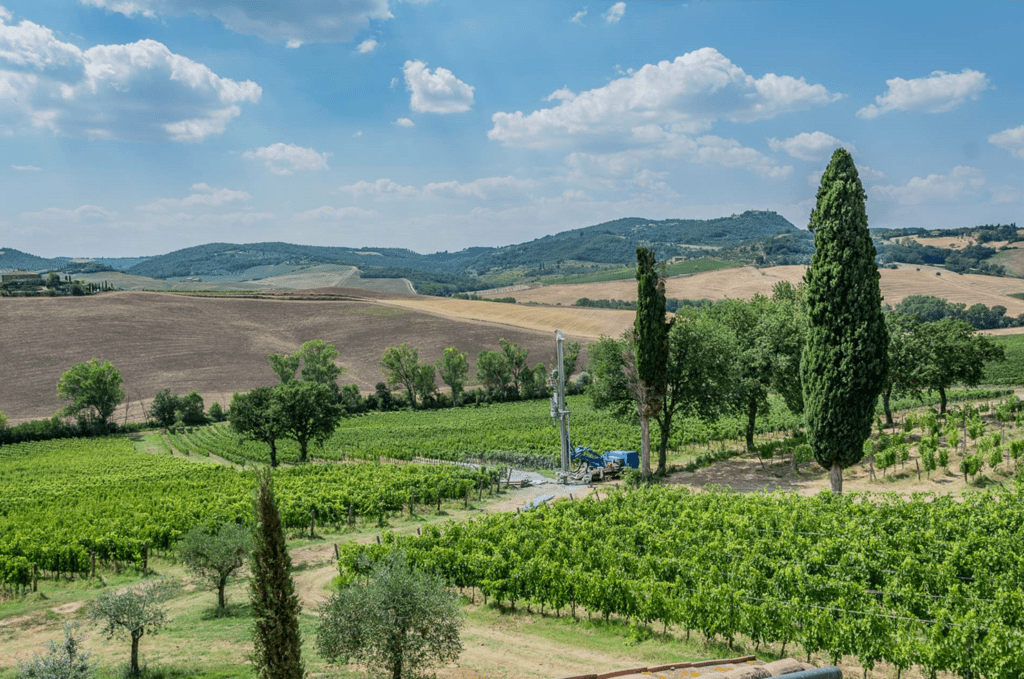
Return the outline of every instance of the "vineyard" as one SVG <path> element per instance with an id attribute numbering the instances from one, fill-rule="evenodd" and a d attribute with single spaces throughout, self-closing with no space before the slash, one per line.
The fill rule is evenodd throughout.
<path id="1" fill-rule="evenodd" d="M 562 614 L 613 616 L 649 637 L 651 625 L 729 642 L 741 634 L 759 646 L 800 644 L 808 654 L 821 653 L 835 662 L 852 655 L 868 670 L 883 660 L 901 672 L 914 665 L 933 678 L 939 670 L 991 679 L 1017 679 L 1024 674 L 1024 540 L 1024 495 L 1021 491 L 974 494 L 961 501 L 948 497 L 844 496 L 744 495 L 651 487 L 630 492 L 613 491 L 605 500 L 564 501 L 520 514 L 502 514 L 427 529 L 422 537 L 386 535 L 381 545 L 347 546 L 338 564 L 343 577 L 351 578 L 388 550 L 404 548 L 417 564 L 444 577 L 453 586 L 478 589 L 485 599 L 511 606 L 535 606 Z"/>
<path id="2" fill-rule="evenodd" d="M 255 475 L 212 464 L 194 464 L 175 458 L 134 452 L 133 442 L 125 438 L 101 438 L 22 444 L 0 447 L 0 586 L 19 589 L 29 585 L 33 567 L 42 575 L 62 576 L 89 572 L 92 553 L 102 563 L 120 565 L 140 562 L 148 549 L 167 550 L 180 534 L 203 522 L 251 521 Z M 313 509 L 318 523 L 345 524 L 352 515 L 385 519 L 387 514 L 409 506 L 410 500 L 431 506 L 445 499 L 463 499 L 469 491 L 489 487 L 480 471 L 454 466 L 397 466 L 362 464 L 358 465 L 314 465 L 282 470 L 275 475 L 278 505 L 286 528 L 309 528 Z"/>

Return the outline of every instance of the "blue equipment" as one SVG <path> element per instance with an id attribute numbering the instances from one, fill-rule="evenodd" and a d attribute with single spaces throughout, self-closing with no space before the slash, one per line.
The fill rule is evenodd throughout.
<path id="1" fill-rule="evenodd" d="M 602 455 L 597 455 L 587 446 L 578 446 L 570 454 L 571 460 L 575 462 L 574 475 L 582 481 L 589 482 L 595 477 L 600 479 L 617 477 L 625 468 L 639 469 L 639 457 L 635 451 L 610 451 Z"/>

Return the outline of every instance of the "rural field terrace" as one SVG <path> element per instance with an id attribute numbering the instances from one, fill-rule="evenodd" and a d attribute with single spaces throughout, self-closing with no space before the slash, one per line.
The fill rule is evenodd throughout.
<path id="1" fill-rule="evenodd" d="M 979 302 L 988 306 L 1001 305 L 1007 308 L 1007 315 L 1016 316 L 1024 312 L 1024 300 L 1009 297 L 1011 293 L 1024 292 L 1024 280 L 973 274 L 960 274 L 930 266 L 899 265 L 899 269 L 881 269 L 881 289 L 885 303 L 894 305 L 910 295 L 931 295 L 969 306 Z M 666 294 L 668 298 L 718 300 L 728 298 L 748 299 L 757 293 L 770 294 L 774 285 L 782 280 L 798 285 L 807 267 L 800 265 L 764 268 L 746 267 L 732 268 L 666 279 Z M 578 298 L 636 300 L 636 282 L 629 280 L 571 285 L 538 286 L 512 293 L 518 301 L 571 306 Z"/>
<path id="2" fill-rule="evenodd" d="M 317 338 L 333 343 L 340 352 L 339 362 L 348 369 L 341 383 L 355 383 L 365 392 L 384 379 L 377 364 L 385 348 L 405 342 L 419 349 L 420 360 L 434 362 L 449 345 L 468 353 L 472 369 L 480 350 L 499 350 L 499 337 L 528 348 L 530 365 L 553 362 L 555 343 L 551 332 L 517 327 L 511 322 L 473 320 L 430 312 L 428 305 L 422 309 L 381 303 L 381 298 L 397 296 L 360 290 L 334 288 L 280 293 L 269 299 L 246 299 L 145 292 L 116 292 L 87 297 L 0 299 L 0 317 L 4 318 L 0 346 L 0 410 L 15 422 L 50 416 L 65 404 L 57 398 L 56 385 L 60 375 L 74 364 L 94 358 L 111 361 L 121 372 L 130 406 L 128 419 L 142 419 L 140 401 L 147 404 L 157 392 L 166 388 L 178 393 L 200 391 L 208 405 L 216 399 L 226 405 L 232 393 L 278 382 L 265 357 L 271 353 L 292 353 L 306 340 Z M 124 416 L 123 404 L 114 417 L 120 422 Z M 322 297 L 331 301 L 295 299 L 303 297 Z M 562 329 L 573 337 L 570 321 Z M 575 310 L 566 310 L 568 321 Z"/>

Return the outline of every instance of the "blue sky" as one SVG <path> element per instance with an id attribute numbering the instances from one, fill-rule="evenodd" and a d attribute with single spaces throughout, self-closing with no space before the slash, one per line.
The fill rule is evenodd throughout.
<path id="1" fill-rule="evenodd" d="M 1024 3 L 992 0 L 910 3 L 835 0 L 674 2 L 670 0 L 603 1 L 307 0 L 0 0 L 0 245 L 41 255 L 118 256 L 150 255 L 208 242 L 284 241 L 317 245 L 407 247 L 423 253 L 482 245 L 503 245 L 622 217 L 710 218 L 750 209 L 773 209 L 804 229 L 812 208 L 819 175 L 837 144 L 851 149 L 868 193 L 871 226 L 947 228 L 1024 220 L 1024 83 L 1019 46 Z"/>

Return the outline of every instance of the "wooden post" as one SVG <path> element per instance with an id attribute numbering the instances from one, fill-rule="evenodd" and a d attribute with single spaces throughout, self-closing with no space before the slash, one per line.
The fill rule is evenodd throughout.
<path id="1" fill-rule="evenodd" d="M 338 544 L 334 542 L 334 554 L 336 561 L 339 560 L 340 557 Z"/>
<path id="2" fill-rule="evenodd" d="M 93 551 L 90 555 L 91 561 L 91 578 L 95 580 L 96 574 L 96 555 Z"/>
<path id="3" fill-rule="evenodd" d="M 354 523 L 354 507 L 351 505 L 349 505 L 348 510 L 348 525 L 351 527 Z"/>
<path id="4" fill-rule="evenodd" d="M 413 518 L 414 514 L 415 495 L 410 493 L 409 508 L 410 514 L 410 518 Z"/>
<path id="5" fill-rule="evenodd" d="M 145 544 L 143 548 L 143 573 L 149 572 L 148 571 L 149 544 Z"/>
<path id="6" fill-rule="evenodd" d="M 315 530 L 316 510 L 314 506 L 310 511 L 310 539 L 315 538 Z"/>
<path id="7" fill-rule="evenodd" d="M 569 498 L 571 502 L 573 499 L 573 497 L 571 493 L 569 493 Z"/>
<path id="8" fill-rule="evenodd" d="M 917 468 L 917 473 L 918 479 L 920 482 L 921 474 L 920 465 L 919 460 L 915 460 L 915 464 Z"/>
<path id="9" fill-rule="evenodd" d="M 441 494 L 440 490 L 438 490 L 437 499 L 437 513 L 441 513 Z"/>
<path id="10" fill-rule="evenodd" d="M 378 534 L 376 537 L 376 541 L 379 546 L 381 543 L 380 535 Z"/>

